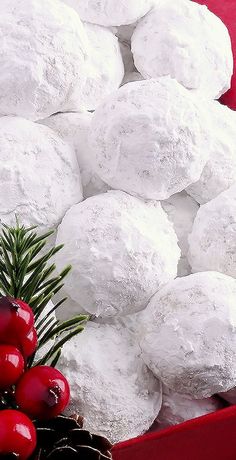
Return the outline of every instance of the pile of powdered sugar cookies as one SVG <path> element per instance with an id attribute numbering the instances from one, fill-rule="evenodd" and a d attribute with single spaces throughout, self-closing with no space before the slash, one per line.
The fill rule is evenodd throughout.
<path id="1" fill-rule="evenodd" d="M 85 311 L 92 316 L 84 332 L 64 346 L 60 366 L 70 383 L 72 398 L 69 413 L 79 412 L 84 418 L 84 426 L 117 442 L 145 433 L 152 426 L 159 430 L 220 409 L 227 404 L 236 402 L 236 113 L 217 101 L 230 87 L 233 70 L 233 58 L 229 33 L 222 21 L 205 7 L 189 0 L 24 0 L 0 0 L 0 34 L 2 41 L 0 56 L 0 219 L 12 225 L 16 213 L 21 223 L 38 225 L 40 231 L 56 229 L 56 243 L 65 245 L 54 259 L 59 271 L 67 264 L 74 266 L 63 288 L 68 299 L 61 314 L 65 317 Z"/>

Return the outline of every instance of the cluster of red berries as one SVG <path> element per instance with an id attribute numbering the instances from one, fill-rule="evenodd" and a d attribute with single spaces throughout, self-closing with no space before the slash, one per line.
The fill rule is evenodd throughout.
<path id="1" fill-rule="evenodd" d="M 34 425 L 31 419 L 50 419 L 62 413 L 69 401 L 70 395 L 69 384 L 63 375 L 57 370 L 49 366 L 37 366 L 27 369 L 27 360 L 37 349 L 37 333 L 34 327 L 34 315 L 29 305 L 20 300 L 2 296 L 0 300 L 0 392 L 14 389 L 15 402 L 19 410 L 5 409 L 0 412 L 0 455 L 6 455 L 13 452 L 18 455 L 19 460 L 27 460 L 36 447 L 36 433 Z"/>

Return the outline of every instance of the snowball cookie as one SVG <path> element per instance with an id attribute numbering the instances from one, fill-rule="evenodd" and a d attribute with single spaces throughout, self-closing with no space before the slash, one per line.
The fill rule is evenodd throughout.
<path id="1" fill-rule="evenodd" d="M 162 400 L 160 383 L 147 368 L 141 359 L 139 347 L 135 344 L 127 331 L 122 328 L 115 327 L 111 325 L 101 325 L 89 322 L 83 332 L 64 345 L 59 365 L 62 372 L 69 380 L 71 391 L 71 404 L 69 408 L 69 413 L 80 413 L 84 418 L 84 428 L 109 438 L 112 442 L 116 442 L 137 436 L 145 432 L 155 419 L 160 409 Z"/>
<path id="2" fill-rule="evenodd" d="M 181 394 L 186 394 L 196 399 L 206 398 L 220 391 L 227 391 L 236 385 L 236 364 L 235 360 L 236 346 L 236 280 L 225 275 L 215 272 L 203 272 L 176 279 L 156 293 L 143 313 L 140 328 L 139 341 L 144 361 L 157 377 L 172 390 Z"/>
<path id="3" fill-rule="evenodd" d="M 158 80 L 153 79 L 126 84 L 107 99 L 96 111 L 92 120 L 90 140 L 94 155 L 95 166 L 99 176 L 113 188 L 121 189 L 131 194 L 144 198 L 159 200 L 165 199 L 199 179 L 208 158 L 209 142 L 207 131 L 207 125 L 204 115 L 190 93 L 173 79 L 165 77 Z"/>
<path id="4" fill-rule="evenodd" d="M 65 243 L 64 247 L 56 256 L 56 264 L 59 270 L 67 264 L 72 264 L 73 268 L 65 280 L 64 289 L 74 301 L 79 301 L 85 310 L 97 316 L 121 316 L 144 309 L 153 294 L 164 284 L 175 277 L 177 273 L 177 265 L 180 253 L 177 243 L 177 239 L 172 226 L 159 203 L 146 204 L 140 200 L 120 191 L 110 191 L 104 194 L 92 197 L 73 207 L 67 212 L 58 229 L 57 244 Z"/>
<path id="5" fill-rule="evenodd" d="M 124 66 L 120 48 L 117 37 L 108 29 L 97 25 L 84 23 L 84 27 L 88 37 L 91 49 L 90 58 L 88 62 L 88 66 L 86 83 L 82 92 L 81 105 L 88 110 L 93 110 L 101 103 L 104 98 L 117 89 L 118 89 L 124 76 Z"/>
<path id="6" fill-rule="evenodd" d="M 88 22 L 98 24 L 104 26 L 118 26 L 133 23 L 146 14 L 151 8 L 153 4 L 153 0 L 128 0 L 124 1 L 110 0 L 62 0 L 68 5 L 74 8 L 79 14 L 82 20 Z"/>
<path id="7" fill-rule="evenodd" d="M 156 421 L 157 423 L 156 430 L 159 430 L 182 423 L 189 420 L 214 412 L 224 407 L 224 403 L 219 399 L 221 398 L 213 397 L 198 400 L 194 399 L 188 395 L 182 395 L 175 392 L 169 389 L 165 386 L 163 386 L 163 399 L 161 411 L 159 413 Z"/>
<path id="8" fill-rule="evenodd" d="M 1 70 L 0 81 L 0 115 L 17 115 L 34 120 L 46 117 L 68 107 L 71 93 L 75 85 L 83 87 L 86 75 L 86 60 L 89 49 L 86 34 L 78 15 L 59 0 L 1 0 L 0 32 L 1 42 L 0 65 Z M 79 97 L 79 90 L 76 95 Z"/>
<path id="9" fill-rule="evenodd" d="M 15 225 L 15 216 L 17 215 L 20 222 L 28 226 L 38 225 L 40 231 L 52 229 L 57 226 L 70 206 L 82 200 L 81 182 L 79 168 L 74 151 L 50 129 L 25 119 L 17 117 L 1 117 L 0 122 L 0 220 L 9 225 Z"/>
<path id="10" fill-rule="evenodd" d="M 236 113 L 228 108 L 215 101 L 205 107 L 208 112 L 208 115 L 211 119 L 212 128 L 209 130 L 209 134 L 212 138 L 212 145 L 209 159 L 204 168 L 201 177 L 196 183 L 192 184 L 187 188 L 187 192 L 201 204 L 203 204 L 214 198 L 229 187 L 236 182 Z"/>
<path id="11" fill-rule="evenodd" d="M 214 199 L 199 208 L 191 233 L 189 236 L 189 249 L 188 258 L 193 272 L 197 272 L 207 270 L 215 270 L 226 274 L 236 278 L 236 185 L 234 185 Z"/>
<path id="12" fill-rule="evenodd" d="M 227 28 L 219 18 L 209 11 L 206 7 L 187 0 L 180 0 L 176 2 L 172 0 L 160 0 L 154 9 L 139 22 L 131 38 L 132 50 L 134 57 L 135 65 L 144 78 L 157 78 L 165 75 L 169 75 L 187 88 L 199 91 L 204 94 L 207 98 L 216 99 L 230 88 L 231 78 L 233 71 L 233 60 L 230 37 Z"/>
<path id="13" fill-rule="evenodd" d="M 102 181 L 97 175 L 94 170 L 94 167 L 88 139 L 90 131 L 90 126 L 93 115 L 92 113 L 84 111 L 85 112 L 75 112 L 59 113 L 40 121 L 40 124 L 44 124 L 52 129 L 66 142 L 70 144 L 76 153 L 80 169 L 83 189 L 83 194 L 85 198 L 107 191 L 110 187 Z"/>
<path id="14" fill-rule="evenodd" d="M 187 257 L 189 247 L 188 240 L 188 235 L 191 233 L 194 220 L 196 216 L 199 206 L 197 202 L 183 191 L 183 192 L 176 194 L 172 196 L 168 199 L 161 202 L 162 207 L 167 214 L 170 221 L 173 223 L 174 229 L 178 239 L 178 244 L 181 250 L 181 257 L 179 261 L 178 268 L 178 276 L 185 276 L 191 273 L 191 269 Z"/>

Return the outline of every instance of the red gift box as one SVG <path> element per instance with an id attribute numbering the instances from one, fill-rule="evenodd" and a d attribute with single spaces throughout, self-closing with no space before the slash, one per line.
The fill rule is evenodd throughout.
<path id="1" fill-rule="evenodd" d="M 114 460 L 236 460 L 236 405 L 231 407 L 209 414 L 156 433 L 152 433 L 116 445 L 113 450 L 113 454 Z"/>
<path id="2" fill-rule="evenodd" d="M 141 437 L 117 444 L 113 450 L 113 454 L 114 460 L 224 460 L 236 460 L 236 405 L 216 412 L 181 424 L 162 431 L 150 433 Z M 228 28 L 231 38 L 234 57 L 234 62 L 236 62 L 236 0 L 194 0 L 200 4 L 205 5 L 223 21 Z M 227 93 L 222 96 L 221 101 L 236 111 L 236 67 L 235 65 L 231 88 Z"/>

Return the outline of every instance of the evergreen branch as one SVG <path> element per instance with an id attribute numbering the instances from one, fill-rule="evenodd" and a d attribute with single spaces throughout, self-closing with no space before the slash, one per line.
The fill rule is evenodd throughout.
<path id="1" fill-rule="evenodd" d="M 53 367 L 57 367 L 56 366 L 60 358 L 62 351 L 62 349 L 59 349 L 56 353 L 50 364 L 52 368 Z"/>
<path id="2" fill-rule="evenodd" d="M 38 235 L 36 225 L 28 228 L 20 224 L 16 217 L 16 225 L 14 228 L 3 223 L 0 235 L 0 295 L 12 296 L 21 299 L 30 305 L 33 310 L 35 317 L 35 325 L 38 336 L 38 349 L 42 348 L 47 342 L 53 338 L 57 339 L 55 343 L 39 362 L 45 364 L 50 360 L 52 366 L 56 365 L 60 356 L 63 345 L 74 336 L 82 331 L 89 317 L 85 315 L 79 315 L 66 321 L 61 321 L 54 319 L 53 313 L 65 302 L 66 298 L 61 299 L 56 305 L 51 308 L 47 315 L 43 315 L 44 309 L 48 303 L 54 296 L 64 285 L 63 281 L 72 268 L 71 266 L 67 266 L 57 275 L 54 274 L 56 268 L 55 264 L 50 262 L 57 252 L 61 250 L 63 245 L 56 246 L 46 252 L 42 256 L 41 254 L 47 243 L 47 240 L 55 231 L 48 231 L 42 235 Z M 34 355 L 28 361 L 27 366 L 34 365 Z"/>
<path id="3" fill-rule="evenodd" d="M 53 297 L 54 296 L 54 292 L 50 292 L 47 296 L 43 295 L 45 294 L 38 296 L 42 299 L 39 304 L 36 310 L 35 311 L 35 320 L 37 320 L 41 314 L 42 314 L 44 309 L 49 302 Z M 32 305 L 32 303 L 30 300 L 30 305 Z"/>
<path id="4" fill-rule="evenodd" d="M 58 285 L 56 289 L 55 288 L 53 292 L 51 292 L 50 296 L 51 294 L 51 298 L 55 295 L 63 288 L 64 284 L 65 283 L 60 283 L 62 284 Z"/>
<path id="5" fill-rule="evenodd" d="M 60 322 L 56 320 L 54 316 L 50 316 L 49 319 L 47 315 L 47 320 L 45 324 L 41 328 L 37 327 L 37 331 L 38 339 L 40 339 L 40 343 L 42 343 L 43 339 L 43 337 L 41 340 L 41 336 L 44 334 L 45 335 L 49 330 L 49 328 L 50 324 L 52 329 L 53 328 L 55 327 L 55 323 L 57 324 Z M 46 333 L 45 331 L 46 329 Z M 51 324 L 52 323 L 54 324 Z"/>
<path id="6" fill-rule="evenodd" d="M 59 302 L 49 310 L 48 314 L 44 316 L 43 317 L 36 325 L 36 328 L 38 332 L 40 328 L 47 320 L 48 315 L 49 317 L 64 303 L 67 299 L 67 297 L 66 297 L 62 299 Z M 48 326 L 44 325 L 44 329 L 45 328 Z"/>
<path id="7" fill-rule="evenodd" d="M 39 365 L 43 365 L 47 363 L 59 349 L 61 349 L 66 342 L 67 342 L 72 338 L 83 331 L 84 329 L 84 327 L 82 326 L 78 326 L 66 335 L 58 342 L 57 341 L 53 347 L 46 353 L 44 357 L 39 360 L 38 362 L 34 363 L 35 366 Z"/>
<path id="8" fill-rule="evenodd" d="M 48 341 L 56 336 L 58 336 L 65 332 L 68 332 L 74 329 L 74 327 L 79 325 L 84 324 L 85 321 L 87 321 L 88 317 L 84 315 L 80 315 L 71 319 L 61 322 L 58 321 L 56 325 L 56 321 L 52 326 L 45 334 L 40 340 L 39 344 L 39 348 L 45 344 Z"/>
<path id="9" fill-rule="evenodd" d="M 44 270 L 43 275 L 41 279 L 41 283 L 42 283 L 54 272 L 56 268 L 55 264 L 50 265 L 48 268 L 47 268 Z"/>

